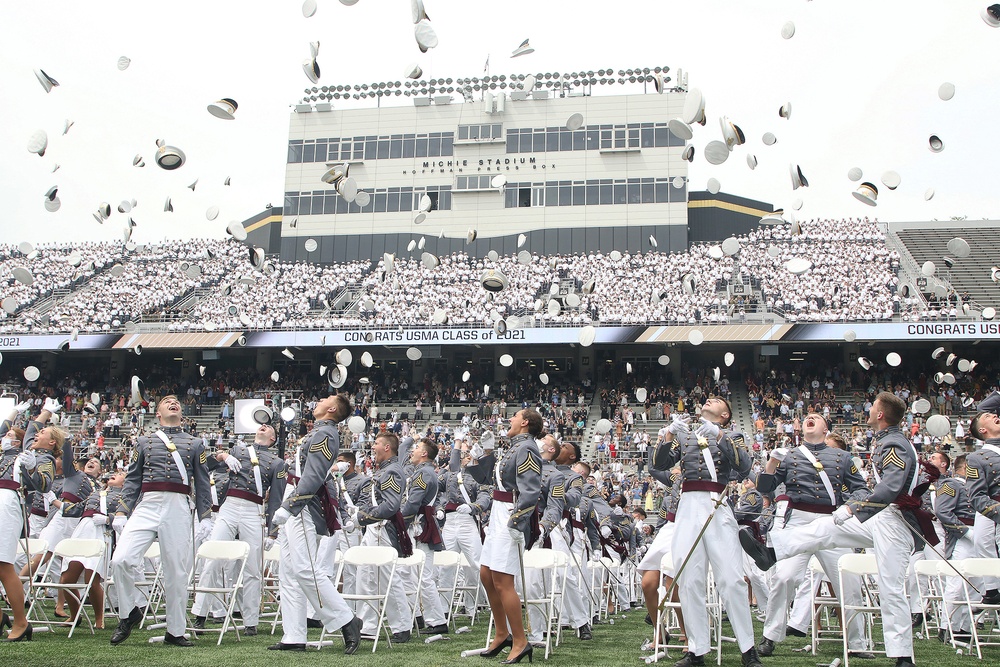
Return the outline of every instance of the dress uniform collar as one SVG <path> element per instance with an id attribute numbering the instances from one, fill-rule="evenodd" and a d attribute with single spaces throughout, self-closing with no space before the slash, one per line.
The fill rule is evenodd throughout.
<path id="1" fill-rule="evenodd" d="M 984 441 L 987 444 L 1000 445 L 1000 438 L 990 438 Z"/>
<path id="2" fill-rule="evenodd" d="M 328 419 L 325 419 L 321 420 L 317 420 L 314 422 L 314 426 L 318 427 L 319 426 L 330 424 L 330 425 L 334 425 L 337 423 L 332 420 Z"/>
<path id="3" fill-rule="evenodd" d="M 390 465 L 397 462 L 398 458 L 397 456 L 392 456 L 385 460 L 380 463 L 376 464 L 376 470 L 381 470 Z"/>
<path id="4" fill-rule="evenodd" d="M 518 444 L 523 441 L 534 437 L 529 433 L 521 433 L 510 438 L 510 442 L 511 446 Z"/>
<path id="5" fill-rule="evenodd" d="M 876 440 L 880 440 L 892 433 L 901 433 L 900 427 L 896 426 L 891 426 L 886 428 L 875 433 L 874 437 Z"/>
<path id="6" fill-rule="evenodd" d="M 810 451 L 815 452 L 821 451 L 827 448 L 825 440 L 818 443 L 813 443 L 803 440 L 803 443 Z"/>
<path id="7" fill-rule="evenodd" d="M 161 426 L 160 430 L 167 434 L 177 434 L 182 432 L 184 430 L 179 426 Z"/>
<path id="8" fill-rule="evenodd" d="M 353 479 L 359 475 L 356 471 L 354 472 L 343 475 L 343 479 L 346 481 Z"/>

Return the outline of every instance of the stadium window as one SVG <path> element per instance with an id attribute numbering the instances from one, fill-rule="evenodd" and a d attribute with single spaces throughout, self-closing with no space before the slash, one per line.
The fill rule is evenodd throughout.
<path id="1" fill-rule="evenodd" d="M 586 201 L 586 186 L 581 182 L 579 183 L 574 183 L 572 187 L 572 205 L 577 206 L 585 205 Z"/>
<path id="2" fill-rule="evenodd" d="M 416 141 L 415 150 L 415 157 L 428 157 L 428 140 L 426 137 L 422 138 L 417 137 Z"/>
<path id="3" fill-rule="evenodd" d="M 440 196 L 438 192 L 429 191 L 425 194 L 427 194 L 431 201 L 431 206 L 430 211 L 440 210 L 438 205 Z"/>
<path id="4" fill-rule="evenodd" d="M 290 142 L 288 148 L 288 156 L 287 163 L 302 163 L 302 146 L 301 142 Z"/>
<path id="5" fill-rule="evenodd" d="M 441 143 L 441 156 L 454 156 L 454 136 L 446 133 L 442 136 Z"/>
<path id="6" fill-rule="evenodd" d="M 363 160 L 371 160 L 376 159 L 378 146 L 377 140 L 373 139 L 369 139 L 364 142 Z"/>
<path id="7" fill-rule="evenodd" d="M 599 193 L 599 186 L 593 181 L 589 181 L 586 187 L 586 205 L 598 205 L 600 200 Z"/>
<path id="8" fill-rule="evenodd" d="M 519 208 L 524 207 L 531 207 L 532 203 L 532 187 L 522 187 L 517 189 L 517 205 Z"/>
<path id="9" fill-rule="evenodd" d="M 560 135 L 559 130 L 555 128 L 547 128 L 545 135 L 546 139 L 545 144 L 545 150 L 548 152 L 559 152 Z"/>
<path id="10" fill-rule="evenodd" d="M 327 158 L 327 154 L 328 146 L 324 140 L 323 142 L 317 141 L 316 147 L 315 160 L 317 162 L 326 162 Z"/>
<path id="11" fill-rule="evenodd" d="M 665 147 L 669 145 L 669 138 L 670 134 L 668 128 L 659 126 L 654 128 L 654 147 Z"/>
<path id="12" fill-rule="evenodd" d="M 668 180 L 662 179 L 657 179 L 654 188 L 654 197 L 655 203 L 665 203 L 669 202 L 669 188 L 671 187 Z"/>
<path id="13" fill-rule="evenodd" d="M 434 157 L 441 156 L 441 138 L 432 136 L 429 140 L 428 149 L 428 157 Z"/>
<path id="14" fill-rule="evenodd" d="M 564 183 L 560 182 L 558 201 L 558 206 L 568 206 L 572 205 L 572 185 L 568 183 Z"/>
<path id="15" fill-rule="evenodd" d="M 402 142 L 402 158 L 410 158 L 414 157 L 415 151 L 415 138 L 411 135 L 407 135 Z"/>
<path id="16" fill-rule="evenodd" d="M 643 179 L 641 186 L 641 203 L 655 203 L 655 197 L 653 179 Z"/>
<path id="17" fill-rule="evenodd" d="M 613 148 L 626 148 L 626 131 L 624 128 L 618 129 L 616 128 L 614 131 L 614 139 Z"/>
<path id="18" fill-rule="evenodd" d="M 539 129 L 534 131 L 533 135 L 533 140 L 532 151 L 539 153 L 545 151 L 546 134 L 544 129 Z"/>
<path id="19" fill-rule="evenodd" d="M 470 139 L 470 126 L 466 125 L 459 125 L 458 130 L 458 138 L 460 141 Z"/>
<path id="20" fill-rule="evenodd" d="M 532 206 L 540 207 L 545 205 L 545 186 L 540 184 L 538 185 L 533 185 L 531 189 L 532 191 Z"/>
<path id="21" fill-rule="evenodd" d="M 600 149 L 604 150 L 609 149 L 613 147 L 612 129 L 600 129 Z"/>
<path id="22" fill-rule="evenodd" d="M 614 204 L 613 186 L 610 182 L 606 183 L 602 182 L 599 187 L 600 192 L 599 203 L 601 205 L 607 205 Z"/>
<path id="23" fill-rule="evenodd" d="M 397 192 L 389 192 L 387 199 L 387 212 L 400 212 L 400 194 Z"/>
<path id="24" fill-rule="evenodd" d="M 559 130 L 559 151 L 573 151 L 573 135 L 574 133 L 568 130 Z"/>
<path id="25" fill-rule="evenodd" d="M 402 137 L 395 137 L 390 140 L 390 147 L 389 158 L 393 159 L 397 159 L 402 157 Z"/>
<path id="26" fill-rule="evenodd" d="M 374 198 L 375 207 L 374 208 L 374 212 L 379 213 L 383 213 L 387 211 L 387 194 L 384 192 L 376 192 Z"/>
<path id="27" fill-rule="evenodd" d="M 506 153 L 518 153 L 519 133 L 515 130 L 509 130 L 507 134 L 506 143 Z M 291 146 L 288 154 L 291 155 Z"/>
<path id="28" fill-rule="evenodd" d="M 389 153 L 390 143 L 388 139 L 378 139 L 376 147 L 376 159 L 389 159 Z"/>
<path id="29" fill-rule="evenodd" d="M 655 147 L 654 130 L 651 126 L 650 128 L 641 128 L 641 146 L 644 148 L 651 147 Z"/>
<path id="30" fill-rule="evenodd" d="M 628 141 L 627 146 L 630 148 L 640 148 L 640 128 L 628 128 Z"/>
<path id="31" fill-rule="evenodd" d="M 572 141 L 572 150 L 586 150 L 587 147 L 588 131 L 582 130 L 571 133 L 573 134 Z"/>
<path id="32" fill-rule="evenodd" d="M 315 161 L 315 144 L 307 144 L 303 146 L 303 155 L 302 162 L 306 163 L 310 163 Z"/>

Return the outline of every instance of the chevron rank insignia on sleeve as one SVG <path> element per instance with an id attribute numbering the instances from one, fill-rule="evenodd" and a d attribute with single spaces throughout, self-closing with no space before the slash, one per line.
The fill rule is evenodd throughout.
<path id="1" fill-rule="evenodd" d="M 852 464 L 850 471 L 851 474 L 855 474 L 859 472 L 858 471 L 857 467 Z"/>
<path id="2" fill-rule="evenodd" d="M 882 462 L 883 470 L 887 465 L 892 465 L 904 470 L 906 467 L 905 463 L 894 449 L 890 449 L 883 457 Z"/>
<path id="3" fill-rule="evenodd" d="M 968 466 L 966 471 L 966 475 L 967 479 L 977 479 L 981 476 L 977 467 Z"/>
<path id="4" fill-rule="evenodd" d="M 956 496 L 956 492 L 954 488 L 949 484 L 943 486 L 938 490 L 940 494 L 948 495 L 954 497 Z"/>
<path id="5" fill-rule="evenodd" d="M 284 470 L 280 470 L 277 474 L 277 478 L 281 479 L 282 478 L 286 478 L 287 474 L 288 473 Z"/>
<path id="6" fill-rule="evenodd" d="M 203 450 L 200 455 L 200 463 L 203 465 L 207 463 L 207 458 L 208 456 L 207 451 Z"/>
<path id="7" fill-rule="evenodd" d="M 565 496 L 564 485 L 560 484 L 553 487 L 551 494 L 553 498 L 564 498 Z"/>
<path id="8" fill-rule="evenodd" d="M 534 471 L 540 474 L 541 472 L 540 466 L 532 457 L 528 457 L 523 464 L 517 468 L 517 474 L 523 474 L 530 470 Z"/>
<path id="9" fill-rule="evenodd" d="M 426 482 L 424 480 L 421 472 L 415 480 L 414 479 L 414 484 L 423 490 L 426 490 L 427 486 Z"/>
<path id="10" fill-rule="evenodd" d="M 583 488 L 583 477 L 577 477 L 570 483 L 570 488 Z"/>
<path id="11" fill-rule="evenodd" d="M 329 438 L 324 438 L 323 440 L 312 444 L 309 448 L 310 453 L 314 452 L 321 453 L 328 460 L 332 460 L 333 458 L 331 450 L 329 449 L 328 442 Z"/>
<path id="12" fill-rule="evenodd" d="M 389 476 L 381 483 L 380 488 L 382 490 L 388 490 L 390 489 L 395 491 L 398 493 L 402 493 L 401 489 L 399 485 L 396 481 L 394 477 Z"/>

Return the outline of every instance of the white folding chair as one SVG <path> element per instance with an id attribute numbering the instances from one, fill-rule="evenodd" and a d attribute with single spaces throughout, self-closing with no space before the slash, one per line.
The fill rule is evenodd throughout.
<path id="1" fill-rule="evenodd" d="M 106 547 L 104 540 L 91 539 L 67 538 L 60 541 L 53 550 L 53 557 L 47 562 L 43 581 L 50 579 L 56 557 L 67 563 L 71 560 L 82 559 L 102 558 Z M 73 596 L 79 604 L 76 614 L 69 620 L 70 626 L 68 637 L 72 637 L 81 615 L 86 618 L 92 634 L 94 630 L 93 622 L 84 608 L 89 597 L 90 589 L 97 575 L 96 567 L 83 582 L 62 583 L 57 578 L 48 582 L 46 586 L 57 591 L 62 590 L 68 596 Z M 51 628 L 65 623 L 62 619 L 49 620 L 39 604 L 33 604 L 29 612 L 34 623 Z"/>
<path id="2" fill-rule="evenodd" d="M 996 620 L 1000 611 L 1000 604 L 986 604 L 979 601 L 979 596 L 973 592 L 967 582 L 963 580 L 964 603 L 968 605 L 972 619 L 971 626 L 971 640 L 975 645 L 978 658 L 982 659 L 982 646 L 995 646 L 1000 645 L 1000 640 L 991 641 L 983 639 L 984 634 L 988 637 L 996 631 Z M 966 578 L 993 578 L 1000 577 L 1000 558 L 969 558 L 953 563 Z M 993 617 L 992 629 L 986 625 L 984 633 L 978 629 L 977 614 L 981 615 L 984 613 Z M 938 572 L 943 576 L 958 576 L 945 565 Z"/>
<path id="3" fill-rule="evenodd" d="M 420 592 L 426 561 L 426 556 L 424 552 L 415 548 L 412 555 L 404 558 L 397 558 L 396 564 L 397 576 L 403 576 L 402 569 L 407 567 L 413 571 L 409 574 L 416 574 L 415 578 L 408 578 L 404 580 L 404 592 L 411 609 L 411 618 L 410 629 L 416 632 L 416 621 L 421 605 Z M 413 590 L 407 590 L 406 584 L 415 583 Z"/>
<path id="4" fill-rule="evenodd" d="M 456 600 L 457 591 L 461 568 L 462 553 L 448 550 L 434 553 L 434 565 L 438 574 L 438 588 L 444 608 L 449 610 L 448 619 L 453 631 L 458 629 L 455 621 L 455 612 L 458 607 Z"/>
<path id="5" fill-rule="evenodd" d="M 158 541 L 153 541 L 143 555 L 143 572 L 144 578 L 142 582 L 137 582 L 137 587 L 149 589 L 146 595 L 147 602 L 140 628 L 144 628 L 147 622 L 151 624 L 164 623 L 166 619 L 165 614 L 160 616 L 159 612 L 163 604 L 163 586 L 162 563 L 160 556 L 160 546 Z M 149 577 L 149 571 L 145 566 L 148 561 L 153 566 L 153 575 L 151 580 Z"/>
<path id="6" fill-rule="evenodd" d="M 861 554 L 851 553 L 842 555 L 838 560 L 838 574 L 840 590 L 844 591 L 844 580 L 845 574 L 866 577 L 875 577 L 878 573 L 878 564 L 874 554 Z M 841 624 L 845 629 L 855 615 L 864 614 L 867 627 L 867 635 L 871 637 L 871 627 L 875 616 L 880 615 L 880 608 L 873 596 L 870 588 L 859 606 L 846 604 L 844 600 L 840 600 L 840 612 Z M 848 632 L 842 632 L 843 660 L 844 667 L 849 667 L 849 661 Z"/>
<path id="7" fill-rule="evenodd" d="M 553 550 L 556 570 L 553 579 L 554 590 L 553 593 L 556 603 L 556 616 L 557 616 L 555 645 L 559 646 L 561 642 L 563 624 L 562 620 L 565 614 L 565 589 L 567 584 L 567 580 L 569 564 L 569 557 L 561 551 Z"/>
<path id="8" fill-rule="evenodd" d="M 549 549 L 531 549 L 524 551 L 524 558 L 523 562 L 526 578 L 529 572 L 537 572 L 542 585 L 540 595 L 529 595 L 524 601 L 526 613 L 530 613 L 531 606 L 541 608 L 543 618 L 547 619 L 547 625 L 545 629 L 545 651 L 544 658 L 547 659 L 551 651 L 554 628 L 558 628 L 561 620 L 558 616 L 556 604 L 556 593 L 560 588 L 559 578 L 560 570 L 557 565 L 556 551 Z M 562 569 L 563 575 L 565 571 L 565 564 Z M 527 581 L 524 586 L 527 590 Z"/>
<path id="9" fill-rule="evenodd" d="M 338 582 L 343 582 L 343 574 L 347 566 L 352 565 L 357 566 L 390 567 L 389 576 L 384 583 L 384 592 L 375 594 L 347 593 L 341 594 L 345 601 L 349 602 L 353 601 L 362 603 L 372 608 L 377 614 L 377 624 L 375 629 L 372 653 L 376 651 L 380 635 L 383 630 L 386 632 L 387 640 L 391 648 L 391 634 L 385 623 L 386 608 L 391 585 L 396 575 L 398 556 L 395 548 L 390 546 L 355 546 L 348 549 L 344 554 L 337 577 Z"/>
<path id="10" fill-rule="evenodd" d="M 924 637 L 929 637 L 938 632 L 942 627 L 941 620 L 944 614 L 942 589 L 939 578 L 939 560 L 920 559 L 914 562 L 914 573 L 918 595 L 920 599 L 923 612 L 922 629 Z"/>
<path id="11" fill-rule="evenodd" d="M 825 579 L 826 574 L 817 558 L 813 555 L 809 561 L 809 571 L 811 595 L 812 620 L 811 627 L 811 638 L 812 654 L 816 656 L 820 641 L 842 641 L 841 635 L 847 630 L 842 621 L 835 627 L 830 621 L 830 609 L 839 610 L 840 603 L 832 588 L 832 583 Z M 824 595 L 822 589 L 825 583 L 829 588 Z"/>
<path id="12" fill-rule="evenodd" d="M 456 594 L 452 609 L 454 615 L 464 615 L 469 617 L 470 621 L 469 626 L 474 626 L 481 603 L 480 594 L 484 591 L 477 573 L 470 579 L 466 579 L 456 587 Z M 460 559 L 459 571 L 469 573 L 473 568 L 463 553 L 459 553 Z M 471 610 L 468 606 L 467 599 L 471 593 L 473 604 Z M 457 612 L 465 606 L 465 615 Z"/>
<path id="13" fill-rule="evenodd" d="M 18 540 L 18 552 L 24 555 L 29 564 L 33 556 L 40 554 L 44 554 L 48 549 L 48 544 L 46 540 L 39 538 L 22 538 Z M 27 592 L 30 578 L 30 575 L 18 575 Z"/>
<path id="14" fill-rule="evenodd" d="M 242 592 L 247 560 L 251 549 L 247 542 L 239 540 L 210 540 L 202 543 L 197 552 L 190 580 L 191 596 L 201 593 L 216 599 L 224 606 L 226 612 L 221 629 L 211 628 L 203 629 L 187 628 L 192 633 L 220 632 L 217 645 L 221 645 L 222 640 L 228 630 L 232 629 L 236 635 L 237 641 L 240 641 L 239 629 L 232 617 L 238 594 Z M 210 563 L 217 562 L 237 565 L 237 572 L 229 585 L 225 585 L 225 567 L 222 574 L 222 586 L 208 586 L 201 580 L 195 580 L 199 560 L 206 568 Z"/>
<path id="15" fill-rule="evenodd" d="M 260 619 L 272 619 L 271 635 L 273 635 L 280 620 L 278 570 L 280 559 L 280 547 L 276 544 L 264 552 L 264 565 L 262 571 L 262 605 Z"/>

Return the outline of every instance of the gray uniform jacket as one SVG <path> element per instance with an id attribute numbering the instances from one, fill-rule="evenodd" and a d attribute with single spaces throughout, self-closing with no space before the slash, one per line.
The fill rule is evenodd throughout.
<path id="1" fill-rule="evenodd" d="M 913 447 L 898 427 L 889 427 L 875 434 L 875 449 L 871 457 L 872 470 L 876 472 L 879 480 L 871 490 L 861 490 L 854 494 L 847 504 L 860 521 L 864 522 L 896 501 L 899 496 L 908 492 L 919 467 Z"/>
<path id="2" fill-rule="evenodd" d="M 774 474 L 760 473 L 757 482 L 757 490 L 763 493 L 772 493 L 782 484 L 786 485 L 784 494 L 789 497 L 790 502 L 829 507 L 838 507 L 844 503 L 848 496 L 860 498 L 867 494 L 867 487 L 848 452 L 819 443 L 804 442 L 828 476 L 835 498 L 832 502 L 816 466 L 796 447 L 790 449 L 784 460 L 780 462 Z"/>
<path id="3" fill-rule="evenodd" d="M 491 506 L 492 500 L 491 496 L 492 488 L 487 484 L 480 484 L 475 480 L 474 476 L 461 468 L 461 451 L 453 448 L 448 469 L 439 475 L 439 492 L 437 506 L 448 514 L 457 507 L 466 503 L 465 497 L 459 487 L 459 477 L 461 473 L 462 483 L 471 502 L 472 516 L 480 520 Z"/>
<path id="4" fill-rule="evenodd" d="M 670 470 L 678 461 L 681 465 L 681 477 L 684 482 L 712 482 L 711 474 L 702 453 L 703 448 L 709 451 L 715 467 L 717 482 L 723 488 L 730 479 L 742 480 L 746 478 L 750 470 L 752 462 L 746 447 L 746 438 L 741 432 L 723 429 L 718 440 L 700 439 L 693 431 L 676 435 L 671 442 L 664 442 L 656 445 L 652 458 L 652 468 L 659 470 Z"/>
<path id="5" fill-rule="evenodd" d="M 494 491 L 500 491 L 501 487 L 514 495 L 514 508 L 507 527 L 516 529 L 527 535 L 530 525 L 530 517 L 533 512 L 541 494 L 541 457 L 534 437 L 524 432 L 511 438 L 510 445 L 500 458 L 495 475 L 497 483 Z"/>
<path id="6" fill-rule="evenodd" d="M 108 487 L 104 490 L 95 488 L 83 504 L 84 505 L 83 516 L 88 517 L 97 514 L 106 514 L 109 518 L 108 520 L 110 524 L 110 517 L 119 511 L 123 490 L 121 487 Z M 101 502 L 102 495 L 106 492 L 104 512 L 102 511 Z"/>
<path id="7" fill-rule="evenodd" d="M 392 545 L 399 550 L 399 539 L 392 519 L 400 510 L 403 487 L 405 483 L 402 468 L 399 463 L 397 457 L 393 456 L 377 465 L 368 484 L 364 487 L 358 502 L 358 522 L 363 526 L 383 521 L 385 532 Z"/>
<path id="8" fill-rule="evenodd" d="M 966 476 L 971 502 L 976 511 L 1000 525 L 1000 454 L 988 448 L 982 448 L 968 455 Z M 1000 438 L 986 440 L 986 444 L 1000 447 Z"/>
<path id="9" fill-rule="evenodd" d="M 562 518 L 565 505 L 565 479 L 563 474 L 554 463 L 543 459 L 542 464 L 541 490 L 538 501 L 537 508 L 539 519 L 539 525 L 544 529 L 546 533 L 550 533 Z"/>
<path id="10" fill-rule="evenodd" d="M 342 477 L 342 484 L 338 483 L 338 503 L 341 513 L 342 518 L 341 523 L 344 524 L 350 520 L 350 505 L 359 506 L 362 493 L 365 487 L 370 481 L 370 477 L 355 471 Z M 349 498 L 350 502 L 346 499 Z"/>
<path id="11" fill-rule="evenodd" d="M 763 508 L 763 498 L 761 493 L 755 489 L 750 489 L 741 494 L 739 497 L 734 510 L 735 519 L 739 522 L 756 522 L 761 515 Z"/>
<path id="12" fill-rule="evenodd" d="M 239 474 L 230 471 L 226 496 L 238 497 L 262 505 L 267 498 L 266 519 L 269 527 L 274 513 L 282 505 L 287 478 L 287 465 L 267 446 L 254 445 L 260 477 L 262 493 L 258 494 L 253 462 L 251 461 L 248 446 L 241 442 L 230 448 L 228 454 L 235 457 L 242 466 Z M 210 468 L 220 467 L 230 470 L 224 463 L 217 462 L 213 465 L 214 457 L 209 457 Z"/>
<path id="13" fill-rule="evenodd" d="M 945 554 L 950 560 L 958 540 L 969 531 L 975 516 L 975 511 L 971 503 L 971 498 L 963 478 L 951 476 L 940 480 L 937 486 L 935 501 L 935 515 L 945 529 Z"/>
<path id="14" fill-rule="evenodd" d="M 202 438 L 194 436 L 177 427 L 162 427 L 163 431 L 179 454 L 188 478 L 188 485 L 184 485 L 183 480 L 173 457 L 166 444 L 155 434 L 139 437 L 135 450 L 135 456 L 126 474 L 120 511 L 128 515 L 134 510 L 142 493 L 154 491 L 173 491 L 189 495 L 193 487 L 198 518 L 205 519 L 211 515 L 211 503 L 207 462 L 208 455 Z"/>
<path id="15" fill-rule="evenodd" d="M 319 535 L 329 534 L 322 502 L 318 494 L 323 489 L 331 466 L 338 456 L 340 445 L 339 431 L 336 423 L 331 420 L 319 420 L 314 423 L 314 427 L 295 452 L 298 462 L 294 458 L 286 473 L 286 479 L 295 483 L 295 488 L 280 505 L 295 517 L 307 507 Z M 301 479 L 295 474 L 300 472 Z"/>
<path id="16" fill-rule="evenodd" d="M 438 476 L 431 461 L 413 467 L 413 472 L 406 482 L 406 495 L 401 499 L 400 512 L 407 528 L 415 528 L 418 538 L 422 535 L 431 536 L 424 540 L 418 540 L 425 543 L 433 551 L 440 551 L 445 548 L 440 538 L 440 527 L 437 523 L 434 511 L 427 512 L 423 508 L 428 507 L 433 509 L 437 499 L 439 484 Z"/>

